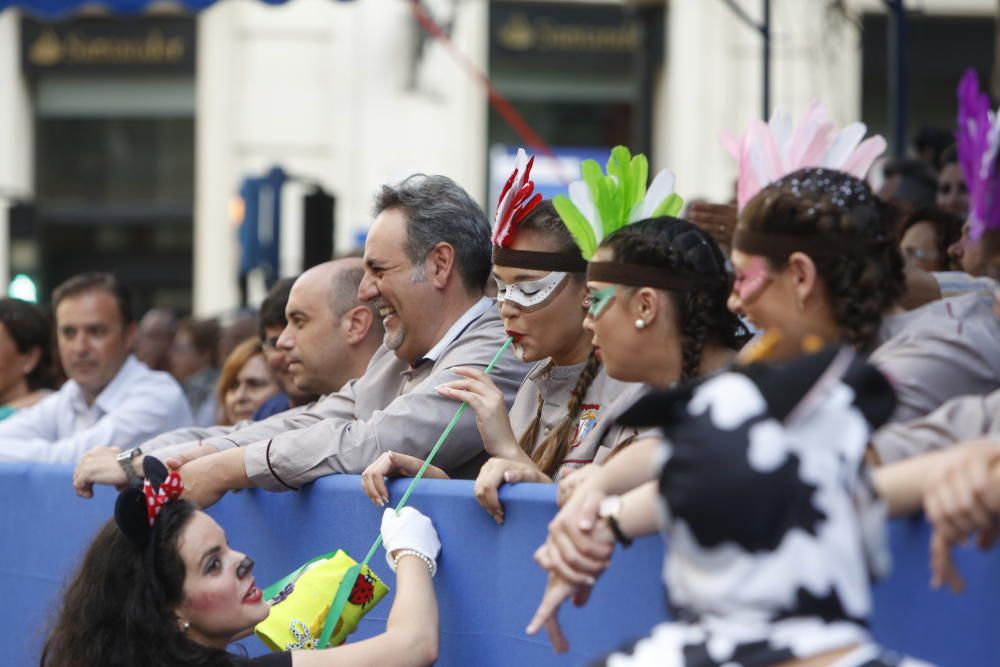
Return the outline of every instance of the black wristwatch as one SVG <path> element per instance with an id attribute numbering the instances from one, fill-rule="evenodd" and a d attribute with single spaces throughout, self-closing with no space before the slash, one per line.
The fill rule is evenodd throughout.
<path id="1" fill-rule="evenodd" d="M 124 472 L 126 476 L 129 486 L 142 485 L 143 477 L 136 472 L 132 461 L 143 453 L 140 447 L 135 447 L 121 452 L 117 457 L 117 462 Z"/>
<path id="2" fill-rule="evenodd" d="M 601 501 L 598 512 L 598 516 L 605 521 L 615 537 L 616 540 L 626 548 L 632 544 L 633 540 L 626 535 L 621 529 L 619 523 L 619 519 L 622 507 L 622 498 L 619 496 L 608 496 Z"/>

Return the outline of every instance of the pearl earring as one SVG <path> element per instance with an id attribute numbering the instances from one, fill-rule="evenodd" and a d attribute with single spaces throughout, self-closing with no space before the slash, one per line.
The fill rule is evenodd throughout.
<path id="1" fill-rule="evenodd" d="M 646 326 L 646 322 L 640 318 L 635 321 L 634 325 L 637 330 L 641 330 L 645 328 Z"/>
<path id="2" fill-rule="evenodd" d="M 190 627 L 190 622 L 186 620 L 182 622 L 181 627 L 181 631 L 182 633 L 187 632 L 187 631 Z"/>

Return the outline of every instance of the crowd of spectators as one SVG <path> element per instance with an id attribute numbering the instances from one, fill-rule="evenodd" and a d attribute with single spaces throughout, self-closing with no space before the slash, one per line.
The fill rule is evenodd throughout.
<path id="1" fill-rule="evenodd" d="M 936 581 L 959 585 L 950 550 L 972 535 L 989 547 L 1000 527 L 1000 291 L 1000 229 L 977 230 L 964 171 L 954 150 L 929 147 L 888 165 L 878 197 L 864 180 L 870 160 L 855 175 L 830 166 L 790 169 L 749 190 L 741 181 L 739 205 L 700 202 L 681 220 L 679 202 L 662 171 L 647 189 L 645 159 L 616 148 L 606 170 L 550 202 L 531 196 L 530 165 L 521 156 L 493 222 L 462 188 L 445 176 L 416 175 L 378 190 L 363 258 L 335 259 L 276 283 L 253 318 L 244 310 L 219 319 L 179 319 L 164 309 L 149 310 L 136 325 L 127 287 L 105 272 L 74 276 L 52 292 L 52 324 L 43 308 L 9 299 L 0 302 L 0 460 L 74 464 L 73 484 L 79 496 L 92 497 L 95 483 L 129 488 L 155 473 L 157 485 L 172 485 L 164 461 L 183 479 L 184 496 L 151 528 L 135 528 L 123 514 L 101 534 L 78 577 L 85 582 L 107 567 L 142 568 L 138 553 L 182 567 L 156 588 L 170 613 L 145 620 L 163 626 L 151 648 L 125 647 L 133 657 L 176 650 L 193 664 L 244 664 L 224 646 L 267 614 L 255 587 L 246 588 L 252 560 L 226 547 L 218 567 L 255 611 L 223 632 L 191 603 L 198 559 L 189 545 L 216 542 L 221 529 L 199 511 L 239 488 L 291 491 L 329 474 L 355 474 L 374 504 L 387 504 L 386 477 L 414 475 L 460 403 L 470 405 L 426 475 L 476 480 L 475 497 L 499 524 L 505 520 L 497 489 L 507 483 L 558 483 L 560 507 L 535 558 L 550 577 L 530 632 L 546 627 L 555 648 L 566 647 L 555 613 L 566 599 L 583 602 L 619 544 L 659 530 L 671 537 L 664 579 L 679 617 L 609 663 L 645 665 L 675 654 L 680 664 L 922 665 L 873 646 L 862 619 L 871 611 L 867 582 L 881 572 L 863 558 L 870 509 L 885 503 L 895 515 L 925 510 L 934 528 L 932 560 Z M 382 532 L 402 580 L 386 634 L 340 654 L 344 663 L 424 664 L 436 656 L 436 642 L 416 647 L 406 620 L 436 618 L 431 585 L 438 538 L 425 516 L 387 512 Z M 74 662 L 80 601 L 69 595 L 42 665 L 103 664 L 98 650 L 90 662 Z M 827 604 L 801 592 L 804 565 L 783 569 L 777 563 L 806 563 L 831 581 Z M 710 557 L 717 579 L 707 583 L 689 574 Z M 255 664 L 315 664 L 290 653 Z M 790 544 L 799 521 L 813 537 Z M 509 337 L 514 348 L 483 371 Z M 612 190 L 628 204 L 611 211 Z"/>

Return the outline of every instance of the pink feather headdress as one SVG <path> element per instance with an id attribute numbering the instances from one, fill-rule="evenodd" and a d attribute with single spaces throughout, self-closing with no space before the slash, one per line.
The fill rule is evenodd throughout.
<path id="1" fill-rule="evenodd" d="M 530 179 L 530 173 L 534 160 L 534 155 L 529 159 L 525 151 L 519 148 L 516 157 L 514 170 L 508 179 L 500 195 L 494 224 L 492 240 L 494 246 L 508 247 L 513 238 L 513 234 L 517 226 L 543 199 L 541 193 L 534 193 L 534 183 Z"/>
<path id="2" fill-rule="evenodd" d="M 767 124 L 758 119 L 753 121 L 739 140 L 729 133 L 722 133 L 721 144 L 739 163 L 737 202 L 740 210 L 764 187 L 790 173 L 803 168 L 820 167 L 846 172 L 860 179 L 864 179 L 874 160 L 886 150 L 886 141 L 879 135 L 863 140 L 867 128 L 863 123 L 855 122 L 838 131 L 836 125 L 828 120 L 826 107 L 817 101 L 810 104 L 798 126 L 793 127 L 791 115 L 776 110 Z"/>
<path id="3" fill-rule="evenodd" d="M 962 169 L 968 190 L 970 203 L 969 232 L 971 240 L 978 241 L 986 231 L 1000 229 L 1000 202 L 996 196 L 997 184 L 997 157 L 1000 146 L 1000 123 L 995 112 L 991 111 L 989 97 L 980 90 L 979 83 L 975 70 L 970 69 L 963 75 L 958 87 L 958 110 L 956 140 L 956 149 L 959 163 Z"/>

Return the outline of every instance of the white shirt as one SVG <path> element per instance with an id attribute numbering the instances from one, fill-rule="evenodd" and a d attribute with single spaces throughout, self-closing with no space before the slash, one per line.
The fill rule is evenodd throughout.
<path id="1" fill-rule="evenodd" d="M 169 374 L 152 370 L 130 355 L 119 371 L 97 397 L 92 405 L 87 406 L 78 383 L 70 379 L 59 390 L 32 407 L 22 410 L 0 423 L 0 462 L 75 463 L 81 455 L 94 446 L 103 445 L 129 449 L 162 432 L 193 424 L 193 416 L 181 388 Z"/>

